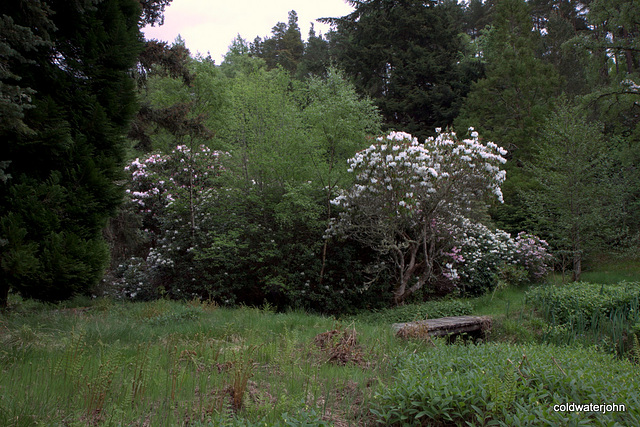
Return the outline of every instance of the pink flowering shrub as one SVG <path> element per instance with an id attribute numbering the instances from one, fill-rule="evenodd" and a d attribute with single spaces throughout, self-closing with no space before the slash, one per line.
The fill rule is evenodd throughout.
<path id="1" fill-rule="evenodd" d="M 118 270 L 131 271 L 134 266 L 136 270 L 144 271 L 147 280 L 136 279 L 134 284 L 125 279 L 131 274 L 123 274 L 115 283 L 121 288 L 117 293 L 136 299 L 149 299 L 155 296 L 152 291 L 141 292 L 141 281 L 148 289 L 150 280 L 156 286 L 163 286 L 167 292 L 177 297 L 189 297 L 190 283 L 201 280 L 202 273 L 194 259 L 193 252 L 207 240 L 206 231 L 210 216 L 209 207 L 217 201 L 219 190 L 218 179 L 224 170 L 222 159 L 226 154 L 201 145 L 193 149 L 185 145 L 179 145 L 168 154 L 151 154 L 143 158 L 137 158 L 124 168 L 132 176 L 126 191 L 131 209 L 142 218 L 141 232 L 147 242 L 148 252 L 142 266 L 138 258 L 132 259 L 130 267 L 126 261 Z"/>
<path id="2" fill-rule="evenodd" d="M 517 263 L 525 268 L 529 275 L 530 281 L 538 281 L 542 279 L 552 270 L 553 258 L 549 251 L 549 244 L 544 240 L 534 235 L 529 234 L 525 232 L 520 232 L 516 237 L 514 241 L 515 245 L 515 250 L 514 257 Z"/>
<path id="3" fill-rule="evenodd" d="M 458 250 L 455 254 L 447 253 L 451 261 L 448 265 L 458 279 L 460 288 L 463 293 L 477 295 L 492 289 L 500 278 L 506 275 L 513 276 L 514 268 L 526 272 L 526 277 L 532 282 L 542 279 L 550 271 L 552 264 L 552 257 L 548 251 L 548 244 L 543 240 L 533 235 L 522 232 L 514 239 L 509 233 L 499 229 L 491 229 L 485 225 L 463 218 L 454 228 L 453 239 Z"/>

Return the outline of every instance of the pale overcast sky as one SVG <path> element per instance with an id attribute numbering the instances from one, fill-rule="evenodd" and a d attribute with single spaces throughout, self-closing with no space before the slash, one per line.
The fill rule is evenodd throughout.
<path id="1" fill-rule="evenodd" d="M 222 63 L 222 58 L 234 38 L 239 34 L 250 43 L 257 36 L 263 37 L 271 35 L 271 29 L 279 22 L 287 22 L 289 10 L 295 10 L 298 15 L 298 22 L 303 39 L 307 38 L 310 26 L 313 21 L 316 33 L 328 31 L 328 26 L 315 22 L 316 18 L 344 16 L 354 10 L 342 0 L 175 0 L 165 9 L 165 24 L 159 27 L 146 27 L 143 31 L 147 39 L 155 39 L 173 42 L 180 33 L 194 56 L 198 51 L 204 55 L 209 52 L 217 64 Z"/>

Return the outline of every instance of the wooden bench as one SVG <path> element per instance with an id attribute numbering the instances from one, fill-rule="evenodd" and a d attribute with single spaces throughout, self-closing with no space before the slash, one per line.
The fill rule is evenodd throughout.
<path id="1" fill-rule="evenodd" d="M 492 319 L 488 316 L 457 316 L 423 320 L 405 323 L 395 323 L 392 326 L 398 336 L 405 337 L 424 337 L 429 336 L 434 337 L 478 331 L 484 331 L 490 328 Z"/>

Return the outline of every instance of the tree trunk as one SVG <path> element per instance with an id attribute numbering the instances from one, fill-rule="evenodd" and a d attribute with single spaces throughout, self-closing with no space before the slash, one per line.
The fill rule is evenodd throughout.
<path id="1" fill-rule="evenodd" d="M 410 247 L 410 259 L 408 265 L 405 266 L 404 259 L 404 254 L 399 250 L 403 262 L 399 265 L 400 282 L 394 293 L 394 301 L 395 305 L 399 305 L 403 303 L 405 299 L 418 289 L 407 288 L 410 281 L 419 265 L 416 262 L 417 254 L 421 246 L 416 243 L 412 243 Z"/>
<path id="2" fill-rule="evenodd" d="M 325 239 L 322 252 L 322 262 L 321 269 L 319 277 L 319 286 L 321 286 L 323 282 L 324 277 L 324 273 L 326 265 L 326 261 L 328 245 L 328 239 Z M 327 218 L 327 228 L 328 230 L 331 219 L 331 199 L 330 197 L 331 193 L 331 189 L 329 189 L 328 197 L 327 202 L 328 211 Z"/>
<path id="3" fill-rule="evenodd" d="M 581 257 L 580 252 L 576 251 L 573 256 L 573 271 L 572 280 L 574 281 L 578 281 L 580 280 L 581 272 Z"/>

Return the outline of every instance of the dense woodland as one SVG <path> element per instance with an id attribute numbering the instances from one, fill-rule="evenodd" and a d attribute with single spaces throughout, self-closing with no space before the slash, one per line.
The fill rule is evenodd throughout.
<path id="1" fill-rule="evenodd" d="M 451 293 L 476 296 L 494 288 L 499 282 L 538 281 L 551 268 L 570 272 L 576 281 L 589 262 L 601 256 L 637 256 L 640 234 L 640 2 L 636 0 L 474 0 L 468 1 L 352 0 L 355 11 L 347 16 L 321 18 L 332 25 L 330 33 L 301 35 L 295 10 L 269 34 L 249 42 L 238 35 L 220 65 L 208 57 L 192 56 L 180 38 L 171 44 L 141 38 L 140 28 L 149 23 L 160 24 L 167 0 L 19 0 L 0 4 L 0 304 L 5 304 L 10 292 L 51 302 L 83 294 L 147 300 L 161 297 L 212 299 L 222 304 L 269 304 L 335 313 L 428 299 Z M 373 159 L 392 157 L 381 169 L 372 168 Z M 402 154 L 407 169 L 395 169 L 394 156 Z"/>

